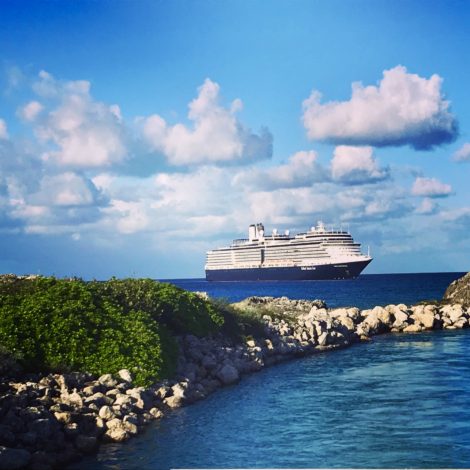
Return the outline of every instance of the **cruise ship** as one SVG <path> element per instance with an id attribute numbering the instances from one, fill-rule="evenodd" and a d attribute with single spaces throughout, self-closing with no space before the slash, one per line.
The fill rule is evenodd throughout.
<path id="1" fill-rule="evenodd" d="M 248 232 L 248 239 L 235 239 L 230 246 L 216 249 L 207 252 L 207 259 L 205 267 L 206 279 L 210 281 L 281 280 L 310 280 L 347 279 L 357 277 L 372 260 L 369 253 L 366 255 L 361 252 L 361 244 L 354 241 L 349 231 L 331 229 L 327 229 L 321 220 L 316 226 L 305 232 L 291 236 L 287 229 L 282 235 L 275 228 L 270 235 L 265 233 L 264 227 L 261 223 L 250 225 Z"/>

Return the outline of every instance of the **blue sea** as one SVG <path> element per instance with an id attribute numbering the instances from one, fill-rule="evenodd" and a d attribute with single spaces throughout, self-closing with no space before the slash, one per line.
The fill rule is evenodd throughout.
<path id="1" fill-rule="evenodd" d="M 236 302 L 251 296 L 286 296 L 292 299 L 320 299 L 326 301 L 328 307 L 354 306 L 365 309 L 380 305 L 396 304 L 403 303 L 409 305 L 425 300 L 441 299 L 448 285 L 454 280 L 464 275 L 465 273 L 446 272 L 448 273 L 393 274 L 360 275 L 357 279 L 347 280 L 310 281 L 216 282 L 209 282 L 204 279 L 183 279 L 166 281 L 190 291 L 205 291 L 212 297 L 225 299 L 231 302 Z"/>
<path id="2" fill-rule="evenodd" d="M 375 337 L 372 342 L 356 344 L 345 349 L 318 354 L 265 369 L 242 379 L 239 384 L 219 390 L 203 401 L 176 411 L 148 428 L 145 433 L 126 443 L 102 446 L 98 455 L 81 462 L 77 468 L 104 469 L 139 469 L 164 470 L 172 468 L 352 468 L 470 468 L 470 330 L 455 330 L 403 335 L 391 334 Z M 199 280 L 175 281 L 178 285 L 195 290 L 204 290 L 213 296 L 237 300 L 248 295 L 286 295 L 292 298 L 323 298 L 331 305 L 358 305 L 363 307 L 436 298 L 440 298 L 446 286 L 461 273 L 363 276 L 355 281 L 325 281 L 314 283 L 249 283 L 209 284 Z"/>

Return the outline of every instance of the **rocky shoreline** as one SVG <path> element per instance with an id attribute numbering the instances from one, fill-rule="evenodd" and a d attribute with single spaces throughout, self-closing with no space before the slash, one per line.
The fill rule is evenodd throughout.
<path id="1" fill-rule="evenodd" d="M 4 377 L 0 378 L 0 470 L 26 468 L 41 470 L 64 467 L 71 462 L 96 451 L 102 442 L 122 442 L 144 430 L 147 424 L 162 417 L 173 409 L 204 398 L 218 388 L 235 383 L 244 375 L 292 358 L 346 346 L 361 341 L 368 341 L 374 335 L 386 333 L 417 333 L 425 330 L 469 328 L 470 324 L 470 308 L 459 303 L 406 306 L 402 304 L 363 310 L 353 307 L 328 310 L 322 301 L 306 301 L 267 297 L 251 297 L 233 306 L 261 314 L 264 333 L 260 338 L 247 337 L 243 343 L 218 334 L 209 337 L 183 336 L 178 338 L 180 351 L 177 376 L 174 380 L 161 382 L 150 388 L 136 387 L 130 372 L 124 369 L 114 376 L 107 374 L 97 377 L 77 373 Z"/>

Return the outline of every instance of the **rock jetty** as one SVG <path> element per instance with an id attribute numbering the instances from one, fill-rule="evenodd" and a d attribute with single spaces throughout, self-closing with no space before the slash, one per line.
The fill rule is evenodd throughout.
<path id="1" fill-rule="evenodd" d="M 218 388 L 236 383 L 243 375 L 288 359 L 347 346 L 356 342 L 369 340 L 372 336 L 389 332 L 412 333 L 436 329 L 460 329 L 469 327 L 470 309 L 460 303 L 409 305 L 400 304 L 363 310 L 353 307 L 328 310 L 322 301 L 302 301 L 268 297 L 252 297 L 234 305 L 261 313 L 262 335 L 238 341 L 219 334 L 207 337 L 187 335 L 178 338 L 180 351 L 177 375 L 174 380 L 161 382 L 150 388 L 137 387 L 133 385 L 132 373 L 125 369 L 114 375 L 108 374 L 97 377 L 77 373 L 24 376 L 20 379 L 4 376 L 0 381 L 0 470 L 27 468 L 42 470 L 64 467 L 68 463 L 96 450 L 101 442 L 122 442 L 139 433 L 151 421 L 162 418 L 168 411 L 204 398 Z"/>

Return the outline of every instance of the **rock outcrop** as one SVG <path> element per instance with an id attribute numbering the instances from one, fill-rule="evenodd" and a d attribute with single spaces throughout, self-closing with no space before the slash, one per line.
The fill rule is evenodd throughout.
<path id="1" fill-rule="evenodd" d="M 452 303 L 459 303 L 465 306 L 470 306 L 470 272 L 462 277 L 452 282 L 447 289 L 444 294 L 443 300 Z"/>

